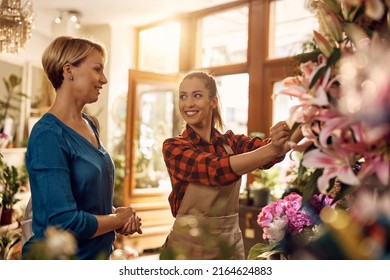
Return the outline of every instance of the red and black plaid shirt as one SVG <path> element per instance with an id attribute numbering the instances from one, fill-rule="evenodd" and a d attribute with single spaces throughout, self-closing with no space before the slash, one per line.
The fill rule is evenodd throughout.
<path id="1" fill-rule="evenodd" d="M 251 151 L 263 146 L 269 142 L 257 137 L 252 138 L 244 135 L 236 135 L 230 130 L 223 134 L 214 128 L 212 130 L 210 143 L 208 143 L 198 136 L 194 130 L 188 125 L 181 135 L 165 140 L 163 144 L 163 153 L 164 159 L 172 184 L 172 191 L 169 196 L 169 202 L 173 216 L 176 217 L 176 215 L 189 183 L 198 183 L 213 186 L 218 186 L 228 185 L 240 179 L 240 176 L 234 173 L 230 166 L 229 157 L 223 146 L 224 143 L 230 146 L 235 155 Z M 262 168 L 269 168 L 281 159 L 280 157 Z"/>

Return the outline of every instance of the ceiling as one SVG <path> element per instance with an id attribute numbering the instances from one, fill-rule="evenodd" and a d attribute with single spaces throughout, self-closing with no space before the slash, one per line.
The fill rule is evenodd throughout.
<path id="1" fill-rule="evenodd" d="M 190 12 L 230 2 L 234 2 L 236 0 L 68 0 L 64 1 L 42 0 L 31 0 L 34 12 L 38 18 L 41 15 L 48 16 L 57 17 L 61 11 L 76 10 L 82 14 L 81 20 L 81 24 L 103 24 L 121 22 L 133 26 L 138 26 L 160 20 L 177 14 Z"/>

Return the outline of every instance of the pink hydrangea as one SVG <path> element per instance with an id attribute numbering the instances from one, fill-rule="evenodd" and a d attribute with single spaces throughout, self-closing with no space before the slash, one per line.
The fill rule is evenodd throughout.
<path id="1" fill-rule="evenodd" d="M 306 227 L 313 225 L 309 215 L 305 211 L 301 209 L 302 205 L 302 197 L 296 193 L 292 193 L 281 199 L 280 199 L 264 207 L 258 216 L 257 223 L 263 230 L 263 238 L 274 242 L 278 242 L 284 238 L 287 230 L 291 233 L 299 233 Z"/>

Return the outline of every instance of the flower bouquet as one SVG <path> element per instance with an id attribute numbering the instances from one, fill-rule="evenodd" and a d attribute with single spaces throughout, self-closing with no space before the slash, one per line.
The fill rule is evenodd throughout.
<path id="1" fill-rule="evenodd" d="M 278 255 L 283 259 L 289 259 L 293 257 L 292 254 L 300 248 L 302 248 L 317 234 L 317 226 L 320 222 L 319 218 L 319 214 L 323 207 L 332 205 L 332 198 L 321 195 L 314 195 L 308 206 L 302 204 L 302 196 L 297 193 L 293 192 L 283 198 L 279 199 L 263 208 L 258 216 L 257 224 L 262 228 L 264 243 L 259 243 L 253 246 L 249 252 L 248 259 L 263 259 L 272 258 L 273 255 Z"/>
<path id="2" fill-rule="evenodd" d="M 284 94 L 297 99 L 299 103 L 290 109 L 290 122 L 293 130 L 300 128 L 306 140 L 300 143 L 290 143 L 293 150 L 302 152 L 302 158 L 297 169 L 297 183 L 306 182 L 300 186 L 302 193 L 302 203 L 297 199 L 297 204 L 308 205 L 314 194 L 332 195 L 333 203 L 344 204 L 345 209 L 328 209 L 321 214 L 318 222 L 324 231 L 319 234 L 316 230 L 316 223 L 312 220 L 313 216 L 303 208 L 292 207 L 286 198 L 272 204 L 259 214 L 259 225 L 263 228 L 266 244 L 255 244 L 249 257 L 253 259 L 260 259 L 276 253 L 290 255 L 298 250 L 303 243 L 294 241 L 300 236 L 302 240 L 310 242 L 311 251 L 316 259 L 387 259 L 390 254 L 388 242 L 390 234 L 390 212 L 388 207 L 390 199 L 390 66 L 390 0 L 307 0 L 308 6 L 317 17 L 320 24 L 319 30 L 313 32 L 313 42 L 299 55 L 295 57 L 299 64 L 299 71 L 297 76 L 287 78 L 283 81 L 284 88 L 277 94 Z M 309 169 L 311 174 L 307 181 L 302 179 Z M 311 233 L 322 236 L 313 240 Z M 288 216 L 288 210 L 295 214 Z M 295 220 L 301 221 L 296 225 Z M 356 249 L 364 248 L 361 252 Z"/>
<path id="3" fill-rule="evenodd" d="M 292 143 L 292 148 L 303 153 L 300 169 L 315 168 L 312 178 L 303 191 L 304 200 L 309 199 L 313 193 L 318 192 L 325 194 L 331 192 L 336 180 L 342 183 L 338 199 L 356 190 L 369 177 L 376 176 L 382 186 L 388 187 L 390 182 L 390 151 L 389 147 L 390 127 L 389 79 L 390 69 L 389 62 L 390 46 L 389 25 L 388 20 L 390 1 L 380 0 L 309 0 L 309 8 L 317 15 L 321 28 L 313 33 L 313 48 L 295 57 L 299 62 L 299 75 L 284 79 L 284 88 L 280 93 L 298 99 L 298 104 L 290 109 L 290 121 L 294 129 L 300 127 L 306 141 L 300 144 Z"/>

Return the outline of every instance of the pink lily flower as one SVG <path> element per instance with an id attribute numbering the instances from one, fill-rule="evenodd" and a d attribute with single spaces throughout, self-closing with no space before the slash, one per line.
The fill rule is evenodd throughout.
<path id="1" fill-rule="evenodd" d="M 321 146 L 326 148 L 328 146 L 327 141 L 330 136 L 335 133 L 342 131 L 347 127 L 353 123 L 354 121 L 349 118 L 345 117 L 337 117 L 329 119 L 324 123 L 324 125 L 320 133 L 319 140 L 319 142 Z"/>
<path id="2" fill-rule="evenodd" d="M 346 149 L 354 150 L 356 154 L 360 154 L 364 159 L 361 170 L 359 173 L 359 178 L 363 178 L 375 174 L 383 185 L 388 185 L 390 182 L 390 152 L 387 147 L 387 136 L 389 132 L 389 127 L 384 125 L 375 127 L 362 123 L 352 126 L 356 140 L 356 144 L 352 144 L 346 145 Z"/>
<path id="3" fill-rule="evenodd" d="M 351 159 L 351 155 L 342 150 L 332 152 L 327 150 L 326 151 L 322 151 L 318 149 L 314 149 L 304 154 L 302 162 L 303 166 L 307 167 L 318 168 L 323 168 L 324 170 L 323 174 L 319 178 L 317 182 L 318 189 L 321 193 L 326 194 L 329 187 L 329 180 L 333 178 L 337 177 L 340 181 L 350 185 L 358 185 L 360 181 L 353 171 L 351 167 L 355 164 L 355 159 Z"/>
<path id="4" fill-rule="evenodd" d="M 376 175 L 380 182 L 385 186 L 389 185 L 390 181 L 390 162 L 388 158 L 387 160 L 383 157 L 375 157 L 373 158 L 368 160 L 363 163 L 361 171 L 359 173 L 359 178 L 363 179 L 364 178 L 369 176 L 370 175 Z"/>
<path id="5" fill-rule="evenodd" d="M 308 140 L 305 140 L 300 144 L 293 142 L 288 142 L 289 147 L 294 151 L 299 152 L 303 152 L 307 150 L 307 148 L 311 146 L 313 142 Z"/>

